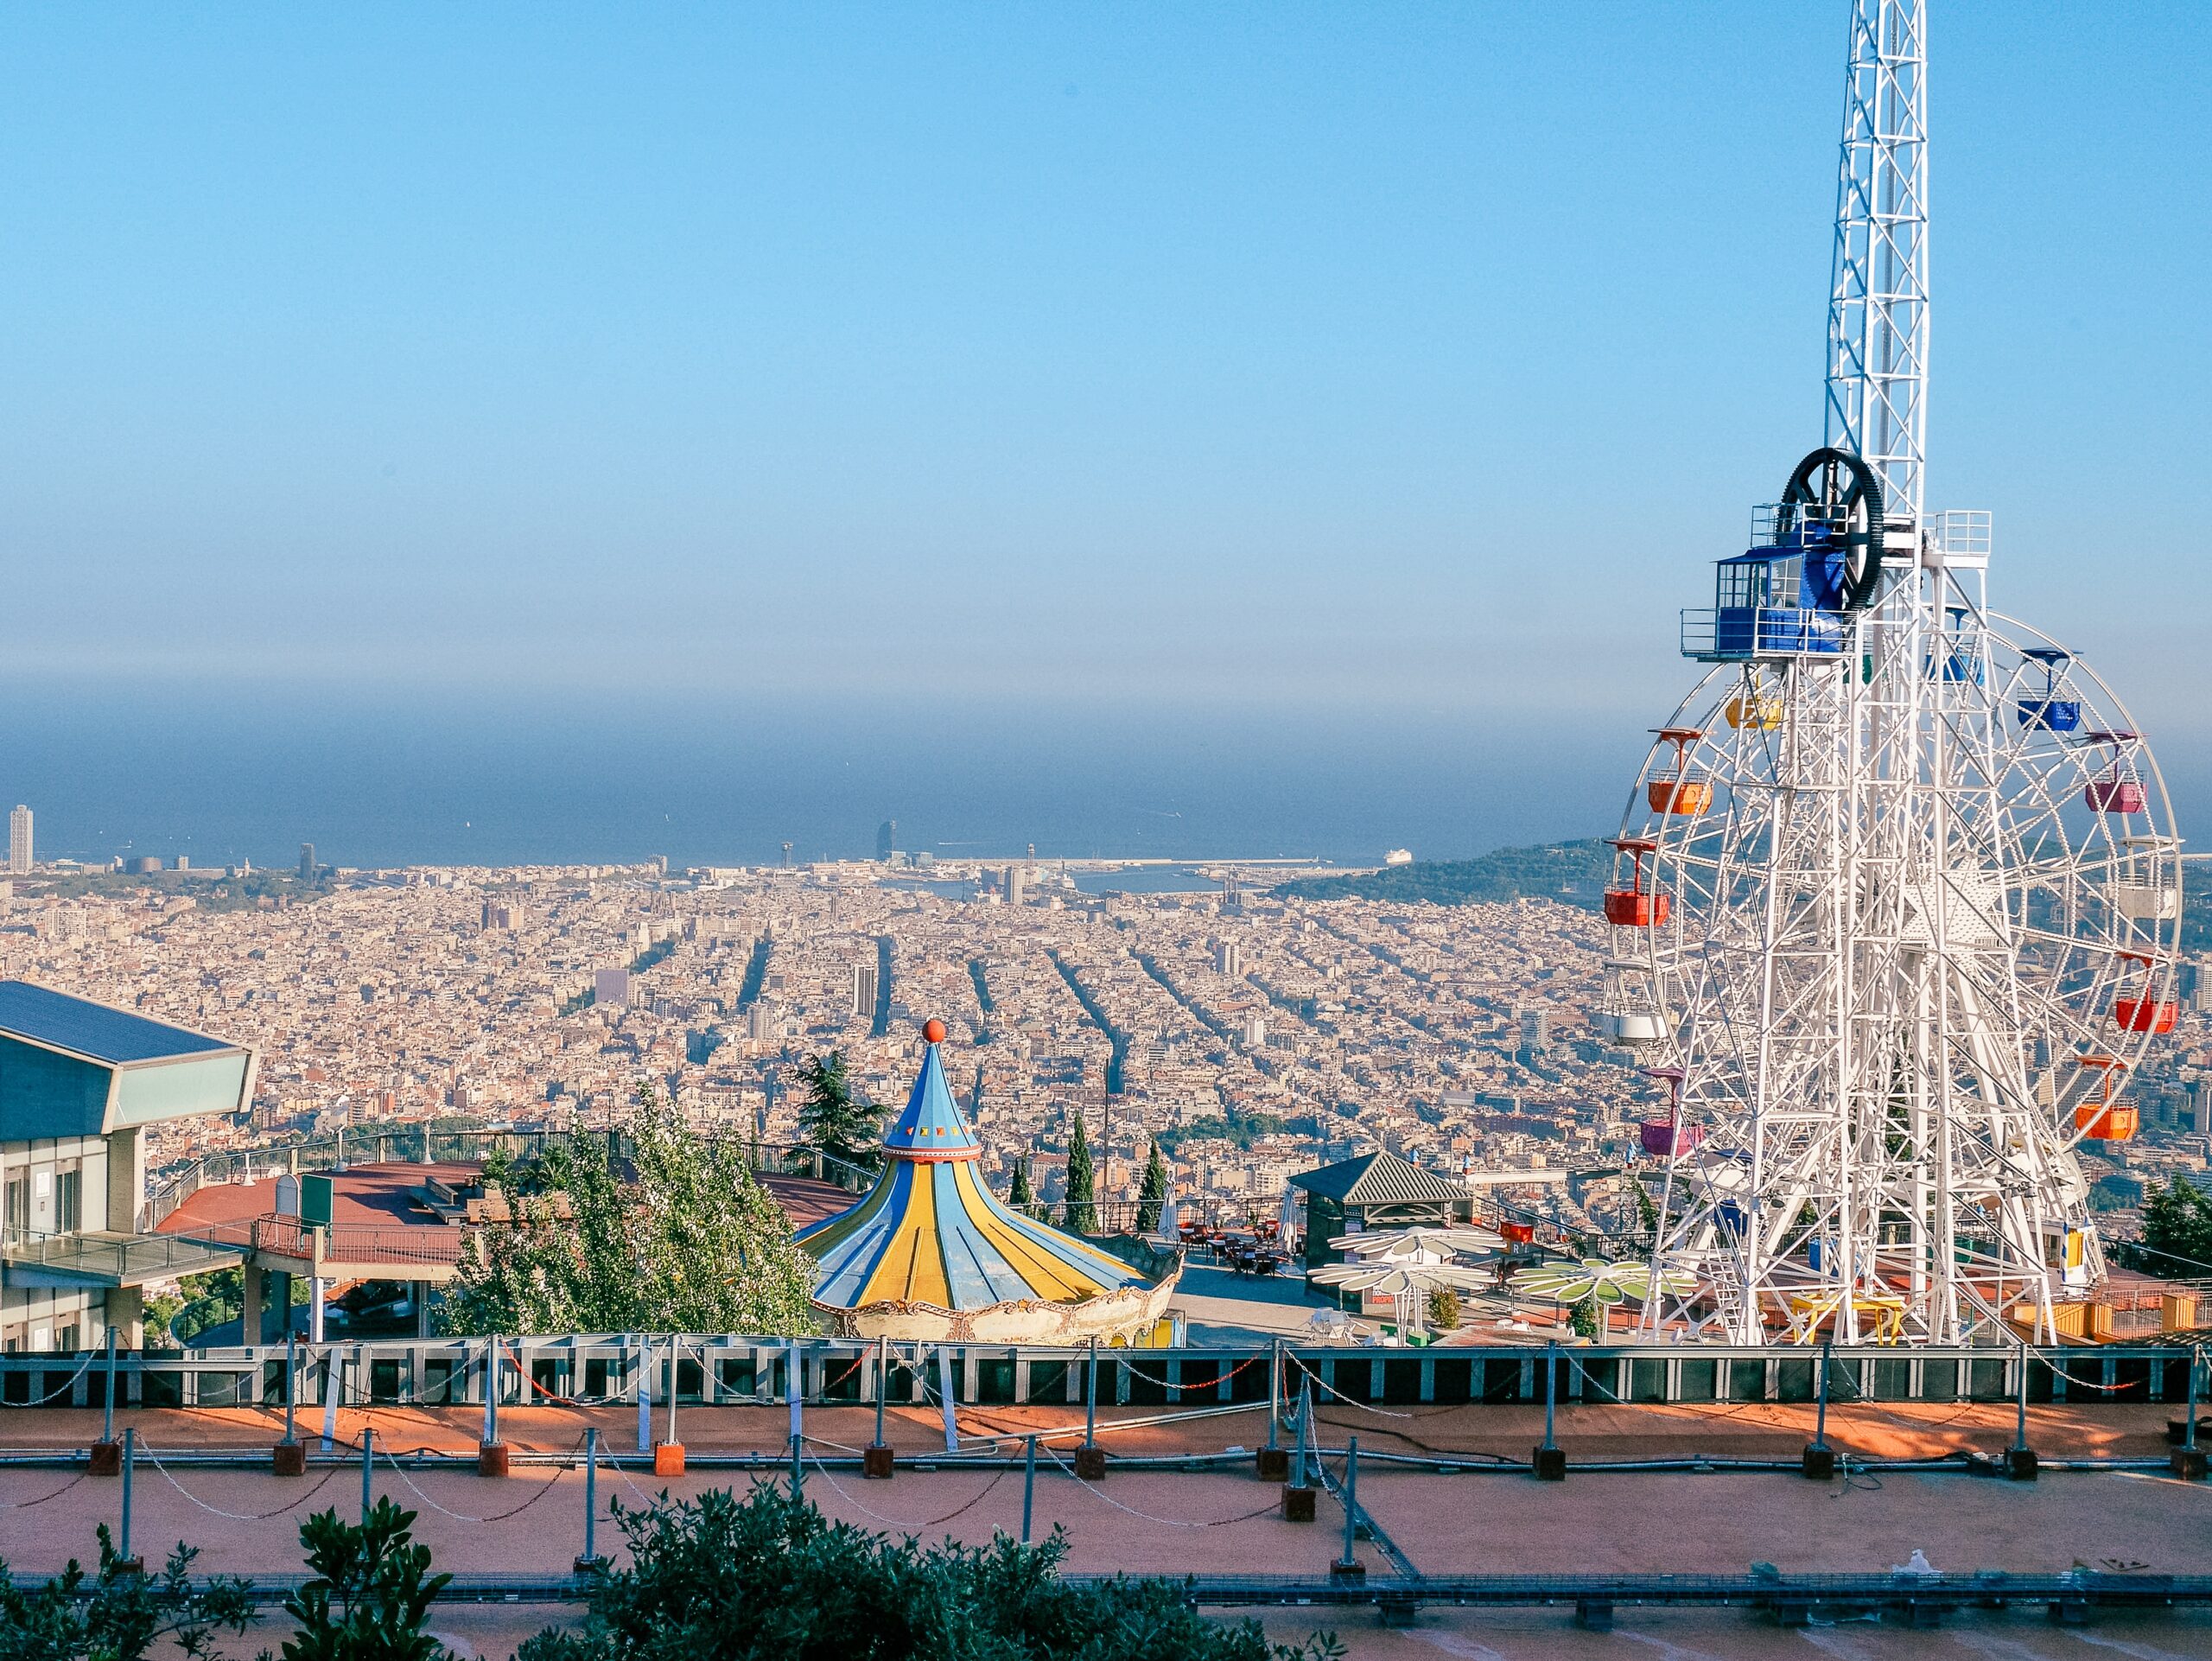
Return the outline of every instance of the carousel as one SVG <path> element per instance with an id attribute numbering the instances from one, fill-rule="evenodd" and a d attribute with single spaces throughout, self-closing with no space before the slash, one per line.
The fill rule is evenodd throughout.
<path id="1" fill-rule="evenodd" d="M 988 1189 L 977 1171 L 982 1149 L 945 1084 L 939 1053 L 945 1027 L 934 1018 L 925 1025 L 925 1057 L 907 1103 L 882 1140 L 887 1159 L 872 1190 L 850 1209 L 801 1230 L 795 1239 L 818 1263 L 812 1302 L 834 1335 L 908 1341 L 974 1341 L 1054 1345 L 1148 1343 L 1165 1315 L 1177 1275 L 1153 1282 L 1110 1253 L 1010 1208 Z"/>

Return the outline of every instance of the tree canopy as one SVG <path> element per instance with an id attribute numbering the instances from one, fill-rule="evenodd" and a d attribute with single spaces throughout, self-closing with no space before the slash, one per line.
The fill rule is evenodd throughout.
<path id="1" fill-rule="evenodd" d="M 2166 1188 L 2150 1193 L 2142 1208 L 2141 1256 L 2145 1272 L 2175 1278 L 2197 1278 L 2212 1264 L 2212 1196 L 2177 1174 Z"/>
<path id="2" fill-rule="evenodd" d="M 1342 1654 L 1332 1639 L 1316 1639 L 1301 1646 L 1270 1646 L 1256 1621 L 1218 1622 L 1200 1618 L 1173 1581 L 1123 1579 L 1074 1584 L 1058 1575 L 1067 1544 L 1058 1531 L 1039 1546 L 1022 1546 L 1002 1533 L 980 1547 L 882 1536 L 849 1523 L 834 1522 L 777 1483 L 760 1482 L 742 1497 L 723 1489 L 639 1511 L 617 1509 L 632 1560 L 596 1577 L 582 1632 L 551 1628 L 524 1643 L 517 1661 L 661 1661 L 662 1658 L 709 1654 L 716 1661 L 1288 1661 Z"/>
<path id="3" fill-rule="evenodd" d="M 558 1139 L 517 1174 L 512 1223 L 480 1225 L 470 1231 L 459 1270 L 439 1312 L 442 1329 L 453 1333 L 543 1333 L 579 1332 L 685 1332 L 799 1334 L 817 1330 L 808 1300 L 813 1280 L 812 1262 L 792 1243 L 787 1217 L 753 1177 L 737 1144 L 702 1139 L 654 1092 L 640 1090 L 632 1129 L 632 1171 L 617 1171 L 603 1137 L 582 1133 Z"/>
<path id="4" fill-rule="evenodd" d="M 868 1171 L 880 1164 L 880 1125 L 884 1110 L 855 1092 L 842 1053 L 833 1049 L 825 1055 L 810 1056 L 798 1066 L 795 1075 L 801 1097 L 798 1123 L 803 1137 L 831 1155 Z"/>

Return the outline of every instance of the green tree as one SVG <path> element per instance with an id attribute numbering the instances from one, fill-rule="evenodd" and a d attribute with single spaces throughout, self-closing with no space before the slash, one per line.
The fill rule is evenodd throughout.
<path id="1" fill-rule="evenodd" d="M 838 1159 L 865 1170 L 874 1170 L 880 1161 L 880 1136 L 883 1110 L 855 1092 L 842 1053 L 833 1049 L 825 1055 L 809 1056 L 795 1068 L 796 1082 L 802 1097 L 798 1122 L 804 1139 Z"/>
<path id="2" fill-rule="evenodd" d="M 283 1648 L 283 1661 L 438 1661 L 448 1652 L 425 1630 L 429 1607 L 452 1576 L 429 1574 L 429 1549 L 412 1543 L 411 1527 L 416 1515 L 381 1497 L 359 1524 L 346 1523 L 334 1509 L 312 1515 L 301 1524 L 300 1535 L 313 1575 L 283 1606 L 300 1627 Z"/>
<path id="3" fill-rule="evenodd" d="M 1035 1202 L 1029 1175 L 1028 1161 L 1026 1158 L 1015 1161 L 1009 1184 L 1007 1204 L 1014 1209 L 1026 1213 Z"/>
<path id="4" fill-rule="evenodd" d="M 1147 1161 L 1141 1180 L 1136 1231 L 1147 1234 L 1159 1227 L 1163 1209 L 1170 1193 L 1170 1175 L 1158 1142 L 1155 1137 L 1151 1143 Z"/>
<path id="5" fill-rule="evenodd" d="M 2188 1278 L 2212 1263 L 2212 1195 L 2176 1174 L 2166 1188 L 2152 1193 L 2143 1205 L 2141 1240 L 2143 1268 L 2148 1273 Z"/>
<path id="6" fill-rule="evenodd" d="M 254 1604 L 244 1581 L 221 1575 L 195 1581 L 189 1572 L 198 1550 L 179 1543 L 159 1575 L 150 1578 L 119 1558 L 106 1524 L 98 1527 L 99 1569 L 90 1575 L 73 1557 L 60 1575 L 31 1590 L 21 1586 L 0 1561 L 0 1653 L 15 1661 L 140 1661 L 157 1648 L 199 1661 L 216 1661 L 219 1632 L 242 1633 L 253 1617 Z"/>
<path id="7" fill-rule="evenodd" d="M 1604 1326 L 1604 1308 L 1593 1294 L 1572 1306 L 1569 1322 L 1570 1331 L 1577 1336 L 1593 1340 L 1602 1335 Z"/>
<path id="8" fill-rule="evenodd" d="M 1067 1155 L 1065 1205 L 1062 1225 L 1072 1232 L 1087 1233 L 1096 1231 L 1095 1174 L 1083 1116 L 1079 1109 L 1071 1113 L 1072 1124 Z"/>
<path id="9" fill-rule="evenodd" d="M 798 1334 L 817 1330 L 809 1302 L 813 1264 L 791 1239 L 790 1221 L 755 1179 L 735 1142 L 706 1142 L 652 1091 L 639 1090 L 632 1125 L 632 1172 L 626 1178 L 613 1168 L 603 1137 L 582 1134 L 553 1140 L 535 1164 L 540 1191 L 515 1198 L 512 1222 L 474 1227 L 439 1314 L 443 1331 L 461 1334 L 671 1331 Z"/>
<path id="10" fill-rule="evenodd" d="M 548 1629 L 523 1644 L 517 1661 L 645 1661 L 703 1654 L 720 1661 L 1274 1661 L 1342 1655 L 1332 1639 L 1315 1638 L 1304 1645 L 1270 1647 L 1256 1622 L 1223 1623 L 1198 1617 L 1175 1581 L 1124 1579 L 1075 1584 L 1058 1575 L 1067 1543 L 1058 1531 L 1040 1546 L 1022 1546 L 1001 1532 L 985 1546 L 883 1536 L 848 1523 L 834 1523 L 778 1484 L 758 1483 L 742 1498 L 725 1489 L 618 1514 L 631 1561 L 594 1579 L 582 1630 Z"/>
<path id="11" fill-rule="evenodd" d="M 1427 1320 L 1432 1330 L 1441 1333 L 1452 1331 L 1458 1327 L 1462 1317 L 1461 1302 L 1457 1292 L 1449 1286 L 1438 1286 L 1431 1289 L 1427 1298 Z"/>

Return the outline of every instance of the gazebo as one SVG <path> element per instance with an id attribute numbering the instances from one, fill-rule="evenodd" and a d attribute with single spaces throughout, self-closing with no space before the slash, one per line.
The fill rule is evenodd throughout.
<path id="1" fill-rule="evenodd" d="M 938 1052 L 945 1028 L 932 1018 L 923 1029 L 927 1048 L 908 1102 L 882 1140 L 887 1157 L 871 1192 L 847 1211 L 799 1230 L 795 1240 L 819 1263 L 812 1303 L 837 1336 L 917 1340 L 1076 1344 L 1094 1337 L 1112 1344 L 1147 1343 L 1165 1313 L 1176 1276 L 1154 1285 L 1112 1254 L 1011 1209 L 988 1190 L 976 1169 L 982 1150 L 945 1084 Z"/>
<path id="2" fill-rule="evenodd" d="M 1343 1260 L 1344 1253 L 1331 1243 L 1344 1234 L 1421 1226 L 1446 1228 L 1472 1223 L 1474 1201 L 1466 1187 L 1388 1151 L 1380 1151 L 1292 1176 L 1290 1184 L 1307 1195 L 1305 1262 L 1309 1270 Z"/>

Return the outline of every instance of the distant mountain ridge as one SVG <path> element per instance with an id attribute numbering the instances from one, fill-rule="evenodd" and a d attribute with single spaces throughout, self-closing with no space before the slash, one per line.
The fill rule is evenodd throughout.
<path id="1" fill-rule="evenodd" d="M 1599 909 L 1611 867 L 1612 851 L 1602 839 L 1589 839 L 1498 850 L 1470 861 L 1414 862 L 1357 875 L 1301 878 L 1280 885 L 1273 891 L 1276 895 L 1316 900 L 1356 898 L 1377 901 L 1450 905 L 1508 902 L 1521 898 L 1545 898 L 1590 910 Z"/>

